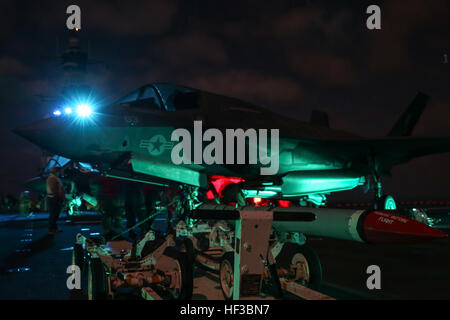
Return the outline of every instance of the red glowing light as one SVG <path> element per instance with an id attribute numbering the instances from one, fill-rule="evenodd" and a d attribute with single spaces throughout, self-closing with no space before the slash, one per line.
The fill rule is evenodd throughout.
<path id="1" fill-rule="evenodd" d="M 222 196 L 222 190 L 227 186 L 232 183 L 238 183 L 246 181 L 242 178 L 238 177 L 228 177 L 216 175 L 214 175 L 209 177 L 209 182 L 211 182 L 214 187 L 221 198 Z M 214 199 L 214 198 L 215 197 L 211 198 Z"/>
<path id="2" fill-rule="evenodd" d="M 287 200 L 278 200 L 279 206 L 282 207 L 289 207 L 291 206 L 291 202 Z"/>
<path id="3" fill-rule="evenodd" d="M 254 204 L 257 205 L 261 203 L 262 202 L 262 198 L 260 197 L 254 197 L 253 200 Z"/>
<path id="4" fill-rule="evenodd" d="M 206 195 L 207 197 L 207 199 L 212 200 L 215 198 L 213 192 L 210 190 L 208 190 Z"/>

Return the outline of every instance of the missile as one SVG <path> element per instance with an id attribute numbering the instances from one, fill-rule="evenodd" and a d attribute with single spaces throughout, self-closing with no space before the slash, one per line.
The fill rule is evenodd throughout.
<path id="1" fill-rule="evenodd" d="M 311 208 L 293 207 L 283 208 L 279 207 L 271 209 L 265 208 L 244 207 L 238 208 L 219 205 L 202 205 L 193 212 L 192 218 L 198 219 L 229 220 L 239 219 L 241 211 L 252 211 L 256 214 L 260 211 L 273 211 L 273 229 L 279 232 L 297 232 L 312 235 L 376 244 L 405 244 L 425 242 L 425 241 L 447 237 L 447 234 L 410 218 L 402 215 L 395 211 L 379 210 L 364 210 L 321 208 Z"/>

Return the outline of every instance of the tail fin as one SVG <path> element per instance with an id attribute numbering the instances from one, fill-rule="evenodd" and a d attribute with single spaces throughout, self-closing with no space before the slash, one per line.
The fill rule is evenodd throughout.
<path id="1" fill-rule="evenodd" d="M 413 130 L 425 108 L 429 98 L 426 94 L 419 92 L 414 99 L 405 112 L 401 116 L 395 124 L 388 134 L 388 136 L 410 136 Z"/>

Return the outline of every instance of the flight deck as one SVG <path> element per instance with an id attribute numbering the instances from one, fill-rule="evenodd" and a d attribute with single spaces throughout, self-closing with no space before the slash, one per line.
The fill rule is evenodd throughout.
<path id="1" fill-rule="evenodd" d="M 315 249 L 320 256 L 323 264 L 323 281 L 320 289 L 321 293 L 339 300 L 404 299 L 448 299 L 450 290 L 450 275 L 447 268 L 450 263 L 449 238 L 439 239 L 427 244 L 416 244 L 397 246 L 381 245 L 377 246 L 350 241 L 311 236 L 308 240 L 308 244 Z M 9 245 L 0 247 L 0 283 L 3 289 L 0 293 L 0 299 L 36 300 L 47 299 L 58 300 L 87 299 L 87 281 L 83 281 L 81 292 L 67 290 L 66 282 L 69 275 L 66 271 L 71 262 L 75 236 L 79 233 L 89 236 L 101 234 L 102 230 L 100 221 L 96 215 L 73 217 L 62 216 L 58 223 L 62 233 L 52 236 L 47 235 L 46 213 L 41 213 L 29 218 L 20 217 L 16 214 L 12 213 L 8 215 L 0 215 L 0 241 Z M 224 300 L 220 287 L 218 273 L 197 265 L 194 270 L 193 300 Z M 380 265 L 382 272 L 382 290 L 368 290 L 365 286 L 367 276 L 366 267 L 373 264 Z M 292 295 L 285 295 L 284 299 L 298 299 Z M 137 297 L 130 294 L 127 298 L 132 299 Z M 450 229 L 440 229 L 448 234 Z M 261 297 L 266 300 L 273 297 Z"/>

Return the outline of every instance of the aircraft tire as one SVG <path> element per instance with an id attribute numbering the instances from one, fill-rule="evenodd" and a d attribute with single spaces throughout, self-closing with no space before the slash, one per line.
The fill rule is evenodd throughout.
<path id="1" fill-rule="evenodd" d="M 299 260 L 306 262 L 309 278 L 306 283 L 298 282 L 301 284 L 313 290 L 318 290 L 322 281 L 322 268 L 319 257 L 315 251 L 310 247 L 306 245 L 301 246 L 297 244 L 291 243 L 285 243 L 282 250 L 276 258 L 277 269 L 291 270 L 291 264 L 292 264 Z"/>
<path id="2" fill-rule="evenodd" d="M 381 198 L 377 199 L 377 209 L 384 210 L 396 210 L 397 208 L 397 206 L 394 198 L 390 195 L 383 195 Z"/>

